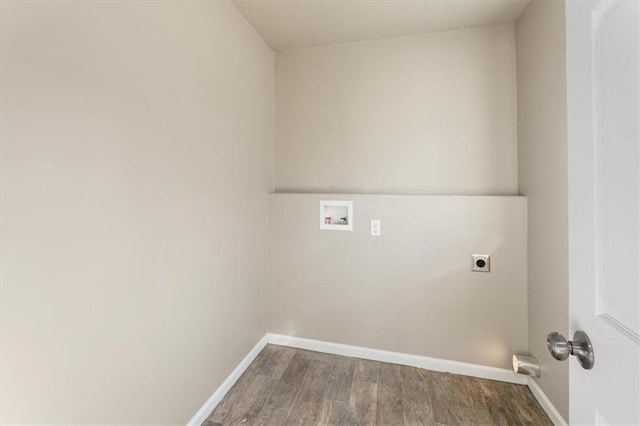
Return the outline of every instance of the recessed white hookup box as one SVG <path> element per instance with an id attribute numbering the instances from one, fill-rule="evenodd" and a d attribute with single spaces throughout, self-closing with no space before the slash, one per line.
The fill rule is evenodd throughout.
<path id="1" fill-rule="evenodd" d="M 319 203 L 319 226 L 321 230 L 332 230 L 353 231 L 353 201 L 337 201 L 321 200 Z"/>

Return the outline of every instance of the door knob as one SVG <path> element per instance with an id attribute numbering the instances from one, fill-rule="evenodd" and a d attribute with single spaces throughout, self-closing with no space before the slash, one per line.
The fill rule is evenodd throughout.
<path id="1" fill-rule="evenodd" d="M 558 332 L 550 332 L 547 338 L 547 346 L 549 351 L 554 358 L 561 361 L 568 359 L 569 355 L 573 355 L 577 357 L 578 361 L 583 368 L 588 369 L 593 368 L 594 362 L 594 353 L 592 345 L 588 335 L 584 332 L 579 330 L 574 333 L 573 340 L 569 341 Z"/>

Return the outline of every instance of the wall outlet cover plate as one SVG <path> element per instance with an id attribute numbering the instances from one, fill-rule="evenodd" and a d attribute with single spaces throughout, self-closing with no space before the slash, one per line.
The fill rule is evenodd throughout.
<path id="1" fill-rule="evenodd" d="M 477 272 L 490 272 L 490 255 L 478 254 L 472 254 L 472 271 Z"/>
<path id="2" fill-rule="evenodd" d="M 381 221 L 379 220 L 371 220 L 370 232 L 371 236 L 380 236 L 381 234 Z"/>

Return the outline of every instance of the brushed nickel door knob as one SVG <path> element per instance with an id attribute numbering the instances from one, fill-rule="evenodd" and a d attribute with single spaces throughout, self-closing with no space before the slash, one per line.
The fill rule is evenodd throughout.
<path id="1" fill-rule="evenodd" d="M 571 351 L 569 347 L 569 343 L 564 336 L 557 332 L 552 332 L 548 334 L 547 341 L 547 346 L 549 351 L 554 358 L 561 361 L 568 359 Z"/>
<path id="2" fill-rule="evenodd" d="M 550 332 L 547 338 L 547 346 L 549 351 L 554 358 L 561 361 L 568 359 L 569 355 L 575 356 L 582 367 L 586 369 L 592 369 L 595 359 L 592 345 L 588 336 L 585 332 L 579 330 L 574 333 L 573 340 L 569 341 L 558 332 Z"/>

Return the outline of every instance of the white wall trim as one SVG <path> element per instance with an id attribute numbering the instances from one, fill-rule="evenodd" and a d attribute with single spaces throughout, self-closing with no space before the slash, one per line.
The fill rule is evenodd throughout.
<path id="1" fill-rule="evenodd" d="M 186 425 L 190 426 L 200 426 L 207 418 L 251 363 L 267 344 L 268 342 L 268 334 L 259 339 L 260 340 L 251 350 L 208 399 L 205 403 L 189 421 Z"/>
<path id="2" fill-rule="evenodd" d="M 445 372 L 518 384 L 527 384 L 538 401 L 556 426 L 566 426 L 567 424 L 559 413 L 537 384 L 527 376 L 514 373 L 510 370 L 461 362 L 362 347 L 283 335 L 267 333 L 252 349 L 232 372 L 214 392 L 187 424 L 189 426 L 197 426 L 201 425 L 264 347 L 269 343 L 279 345 L 327 353 L 390 363 L 417 367 L 435 371 Z"/>
<path id="3" fill-rule="evenodd" d="M 551 420 L 555 426 L 567 426 L 567 422 L 565 420 L 546 395 L 542 390 L 535 380 L 530 376 L 527 385 L 535 397 L 538 402 L 544 410 Z"/>
<path id="4" fill-rule="evenodd" d="M 268 343 L 333 354 L 411 366 L 437 371 L 476 377 L 518 384 L 528 384 L 528 376 L 517 374 L 510 370 L 461 362 L 381 350 L 302 338 L 268 333 L 267 335 Z"/>

